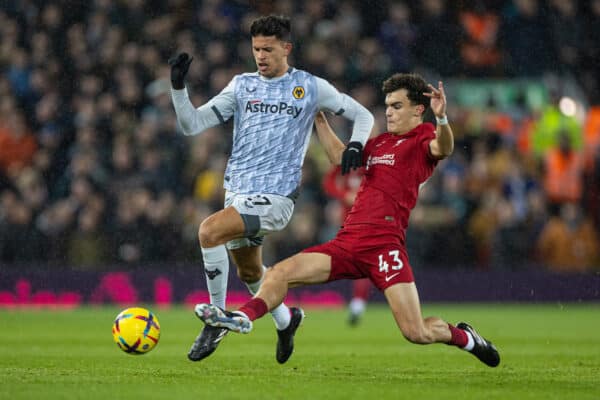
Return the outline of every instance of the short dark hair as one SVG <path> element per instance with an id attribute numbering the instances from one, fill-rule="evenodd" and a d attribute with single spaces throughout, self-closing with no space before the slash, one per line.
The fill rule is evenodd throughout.
<path id="1" fill-rule="evenodd" d="M 259 36 L 274 36 L 281 41 L 291 42 L 291 22 L 289 17 L 281 15 L 271 15 L 258 18 L 254 20 L 251 26 L 250 31 L 252 37 Z"/>
<path id="2" fill-rule="evenodd" d="M 412 105 L 418 105 L 420 104 L 424 106 L 426 111 L 430 104 L 430 99 L 422 93 L 430 91 L 424 78 L 417 74 L 396 73 L 383 82 L 382 91 L 386 95 L 397 90 L 403 89 L 407 89 L 407 96 Z"/>

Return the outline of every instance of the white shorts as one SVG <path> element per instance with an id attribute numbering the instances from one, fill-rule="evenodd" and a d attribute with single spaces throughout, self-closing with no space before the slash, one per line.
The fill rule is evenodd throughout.
<path id="1" fill-rule="evenodd" d="M 224 206 L 227 207 L 231 206 L 236 209 L 244 221 L 246 229 L 244 238 L 235 239 L 228 242 L 226 245 L 229 250 L 245 247 L 253 247 L 260 246 L 263 240 L 263 236 L 273 232 L 281 231 L 287 226 L 292 216 L 294 208 L 294 201 L 289 197 L 272 194 L 256 194 L 250 195 L 238 194 L 226 191 Z"/>

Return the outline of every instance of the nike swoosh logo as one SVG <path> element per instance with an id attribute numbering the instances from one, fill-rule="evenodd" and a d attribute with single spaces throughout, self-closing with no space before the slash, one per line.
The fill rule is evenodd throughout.
<path id="1" fill-rule="evenodd" d="M 386 276 L 385 281 L 388 282 L 396 276 L 400 274 L 401 273 L 396 273 L 389 276 Z"/>
<path id="2" fill-rule="evenodd" d="M 217 343 L 221 341 L 224 337 L 227 332 L 227 329 L 223 329 L 219 334 L 214 340 L 213 343 Z"/>

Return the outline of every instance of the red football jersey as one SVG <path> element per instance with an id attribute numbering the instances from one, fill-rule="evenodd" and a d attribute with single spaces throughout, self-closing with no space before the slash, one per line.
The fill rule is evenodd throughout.
<path id="1" fill-rule="evenodd" d="M 323 179 L 322 185 L 324 190 L 327 195 L 338 200 L 340 202 L 342 209 L 342 213 L 341 220 L 343 221 L 349 213 L 354 202 L 354 198 L 360 187 L 364 173 L 364 168 L 359 168 L 344 175 L 341 174 L 341 166 L 337 165 L 326 173 Z M 347 197 L 353 195 L 351 204 Z"/>
<path id="2" fill-rule="evenodd" d="M 435 138 L 435 127 L 429 123 L 423 123 L 407 133 L 402 135 L 394 135 L 390 133 L 383 133 L 368 141 L 364 149 L 365 175 L 353 206 L 344 223 L 344 228 L 352 228 L 352 225 L 361 224 L 377 225 L 377 229 L 388 227 L 400 232 L 403 240 L 405 231 L 408 225 L 409 214 L 416 204 L 419 188 L 432 174 L 438 161 L 432 157 L 429 148 L 430 141 Z"/>

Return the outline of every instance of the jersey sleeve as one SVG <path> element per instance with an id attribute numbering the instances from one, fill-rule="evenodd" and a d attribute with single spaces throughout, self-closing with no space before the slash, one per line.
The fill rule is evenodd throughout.
<path id="1" fill-rule="evenodd" d="M 374 139 L 376 138 L 371 138 L 373 139 L 369 139 L 364 147 L 363 154 L 363 165 L 366 165 L 366 163 L 370 155 L 374 144 Z"/>
<path id="2" fill-rule="evenodd" d="M 431 163 L 436 164 L 439 160 L 434 157 L 431 153 L 430 146 L 431 141 L 436 138 L 435 129 L 433 125 L 426 122 L 423 126 L 423 130 L 419 137 L 419 145 L 425 156 L 425 159 Z"/>
<path id="3" fill-rule="evenodd" d="M 171 95 L 178 121 L 185 135 L 196 135 L 211 127 L 224 123 L 233 116 L 235 108 L 235 96 L 234 92 L 236 77 L 225 87 L 221 92 L 211 99 L 205 104 L 197 108 L 194 107 L 189 98 L 187 88 L 179 90 L 171 89 Z"/>
<path id="4" fill-rule="evenodd" d="M 343 198 L 346 193 L 343 189 L 341 189 L 338 183 L 338 178 L 341 177 L 341 168 L 339 165 L 330 169 L 325 175 L 322 182 L 322 186 L 326 194 L 331 197 L 339 200 L 343 200 Z"/>
<path id="5" fill-rule="evenodd" d="M 364 145 L 367 141 L 374 123 L 374 117 L 366 108 L 348 95 L 341 93 L 325 80 L 315 76 L 318 93 L 318 97 L 317 101 L 319 109 L 329 111 L 337 115 L 343 116 L 354 122 L 353 126 L 352 135 L 350 141 L 357 141 Z"/>

